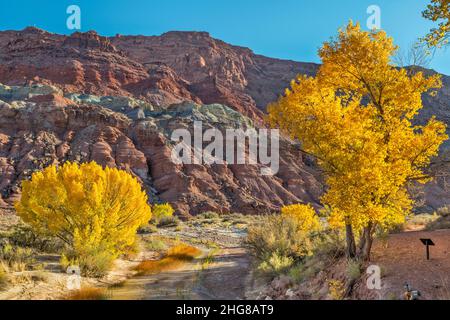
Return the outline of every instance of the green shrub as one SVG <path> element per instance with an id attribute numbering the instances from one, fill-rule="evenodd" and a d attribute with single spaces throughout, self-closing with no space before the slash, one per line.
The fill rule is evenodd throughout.
<path id="1" fill-rule="evenodd" d="M 273 275 L 277 275 L 285 273 L 291 268 L 294 263 L 294 259 L 291 257 L 283 256 L 273 251 L 272 256 L 271 256 L 267 259 L 263 261 L 259 264 L 258 270 L 263 271 L 261 272 L 268 273 Z"/>
<path id="2" fill-rule="evenodd" d="M 345 239 L 343 233 L 335 230 L 327 230 L 319 234 L 315 239 L 314 255 L 316 259 L 323 262 L 330 261 L 332 262 L 344 256 L 345 254 Z"/>
<path id="3" fill-rule="evenodd" d="M 172 216 L 168 216 L 166 217 L 162 217 L 159 222 L 157 226 L 161 228 L 168 227 L 175 227 L 179 225 L 180 223 L 180 221 L 178 217 Z"/>
<path id="4" fill-rule="evenodd" d="M 361 276 L 361 263 L 358 261 L 353 260 L 349 260 L 347 263 L 347 268 L 346 273 L 347 271 L 347 277 L 350 281 L 354 281 L 359 279 Z"/>
<path id="5" fill-rule="evenodd" d="M 145 244 L 147 249 L 152 251 L 161 252 L 162 252 L 168 249 L 166 245 L 162 240 L 158 239 L 148 239 L 147 241 L 146 239 L 146 244 Z"/>
<path id="6" fill-rule="evenodd" d="M 209 211 L 207 212 L 201 213 L 201 214 L 197 216 L 197 218 L 202 219 L 219 219 L 220 217 L 218 213 Z"/>
<path id="7" fill-rule="evenodd" d="M 299 283 L 313 277 L 325 268 L 325 263 L 317 258 L 316 256 L 306 258 L 304 262 L 299 263 L 295 265 L 289 270 L 288 274 L 295 282 Z"/>
<path id="8" fill-rule="evenodd" d="M 151 223 L 148 224 L 138 229 L 138 233 L 141 234 L 156 233 L 158 231 L 157 226 Z"/>
<path id="9" fill-rule="evenodd" d="M 107 250 L 103 248 L 100 247 L 96 248 L 91 248 L 87 251 L 82 252 L 82 254 L 76 253 L 68 253 L 67 255 L 63 254 L 60 260 L 60 265 L 65 272 L 69 266 L 75 266 L 79 267 L 81 271 L 83 276 L 92 277 L 100 277 L 105 276 L 108 270 L 110 270 L 116 257 Z"/>
<path id="10" fill-rule="evenodd" d="M 33 231 L 31 227 L 24 224 L 20 224 L 15 226 L 12 232 L 8 237 L 10 244 L 21 247 L 29 247 L 37 250 L 41 252 L 52 253 L 58 253 L 62 251 L 64 247 L 64 243 L 60 239 L 53 237 L 45 237 L 37 234 Z"/>

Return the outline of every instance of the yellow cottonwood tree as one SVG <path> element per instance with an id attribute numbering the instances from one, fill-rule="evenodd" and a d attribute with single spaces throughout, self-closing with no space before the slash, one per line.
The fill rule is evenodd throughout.
<path id="1" fill-rule="evenodd" d="M 83 261 L 92 261 L 94 254 L 103 257 L 102 264 L 109 263 L 128 247 L 134 245 L 137 229 L 148 222 L 151 217 L 151 210 L 147 202 L 147 196 L 136 179 L 126 172 L 111 168 L 103 168 L 94 162 L 81 164 L 67 162 L 59 167 L 53 165 L 32 175 L 31 180 L 23 182 L 21 200 L 14 205 L 20 217 L 40 234 L 56 236 L 65 242 L 71 250 L 68 254 L 75 259 Z"/>
<path id="2" fill-rule="evenodd" d="M 392 40 L 382 31 L 364 32 L 359 25 L 350 22 L 344 30 L 340 30 L 337 38 L 324 44 L 319 53 L 323 63 L 316 77 L 299 77 L 292 82 L 291 87 L 277 102 L 269 106 L 269 120 L 292 137 L 300 140 L 304 152 L 315 156 L 325 175 L 327 188 L 321 200 L 330 213 L 328 219 L 332 227 L 346 229 L 348 256 L 369 259 L 374 232 L 377 227 L 389 228 L 404 221 L 414 204 L 408 193 L 407 187 L 410 182 L 426 182 L 430 180 L 423 170 L 438 152 L 439 147 L 447 138 L 445 125 L 433 118 L 424 126 L 413 124 L 413 120 L 422 107 L 421 95 L 441 86 L 439 75 L 427 77 L 421 73 L 410 75 L 404 70 L 395 68 L 391 63 L 391 58 L 397 49 Z M 356 243 L 359 238 L 359 249 Z"/>
<path id="3" fill-rule="evenodd" d="M 449 39 L 450 35 L 450 0 L 431 0 L 431 2 L 423 13 L 423 17 L 430 20 L 434 22 L 439 22 L 437 28 L 433 28 L 430 32 L 424 39 L 427 43 L 429 47 L 440 47 L 448 44 Z"/>

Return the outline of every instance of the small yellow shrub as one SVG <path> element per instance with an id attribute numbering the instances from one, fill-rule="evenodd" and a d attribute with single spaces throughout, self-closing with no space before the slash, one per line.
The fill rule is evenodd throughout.
<path id="1" fill-rule="evenodd" d="M 174 210 L 170 204 L 166 203 L 164 204 L 155 204 L 152 209 L 153 219 L 156 223 L 158 223 L 164 218 L 172 217 L 174 213 Z"/>
<path id="2" fill-rule="evenodd" d="M 342 300 L 344 299 L 345 291 L 345 287 L 343 282 L 339 280 L 329 280 L 328 283 L 329 289 L 329 293 L 330 297 L 334 300 Z"/>
<path id="3" fill-rule="evenodd" d="M 308 204 L 308 205 L 297 204 L 295 205 L 285 206 L 281 209 L 281 213 L 283 217 L 287 217 L 295 219 L 298 221 L 300 229 L 307 232 L 313 232 L 321 230 L 321 225 L 320 220 L 312 206 Z"/>

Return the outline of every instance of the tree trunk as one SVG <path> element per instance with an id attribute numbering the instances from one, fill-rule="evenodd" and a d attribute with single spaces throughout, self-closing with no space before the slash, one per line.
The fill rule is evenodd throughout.
<path id="1" fill-rule="evenodd" d="M 347 257 L 350 259 L 354 259 L 356 256 L 356 246 L 355 239 L 352 226 L 350 225 L 352 224 L 347 224 L 346 227 L 346 231 Z"/>
<path id="2" fill-rule="evenodd" d="M 366 261 L 370 261 L 370 255 L 372 247 L 373 241 L 373 232 L 374 228 L 372 223 L 368 223 L 370 224 L 368 226 L 364 228 L 362 236 L 360 242 L 359 254 L 358 255 L 361 260 Z"/>

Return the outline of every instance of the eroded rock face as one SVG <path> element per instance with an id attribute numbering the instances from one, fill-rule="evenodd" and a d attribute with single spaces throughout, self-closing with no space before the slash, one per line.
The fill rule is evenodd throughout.
<path id="1" fill-rule="evenodd" d="M 113 106 L 109 97 L 85 97 L 81 100 L 79 95 L 69 95 L 73 100 L 53 94 L 43 94 L 24 101 L 2 102 L 0 109 L 0 190 L 3 198 L 10 203 L 18 199 L 20 192 L 20 182 L 30 177 L 32 173 L 49 165 L 70 161 L 85 162 L 94 161 L 104 166 L 116 167 L 129 171 L 141 181 L 153 201 L 164 201 L 172 203 L 181 215 L 195 214 L 211 210 L 218 212 L 266 213 L 278 210 L 282 205 L 290 203 L 307 202 L 318 204 L 318 199 L 322 191 L 314 170 L 303 163 L 302 156 L 292 143 L 286 140 L 281 141 L 281 161 L 279 173 L 275 176 L 262 176 L 260 165 L 180 165 L 173 162 L 171 157 L 173 144 L 169 139 L 173 130 L 183 128 L 192 129 L 194 121 L 202 121 L 206 129 L 214 126 L 224 130 L 228 128 L 245 128 L 253 126 L 253 121 L 237 112 L 223 105 L 199 105 L 188 103 L 174 105 L 163 111 L 145 110 L 143 118 L 134 118 L 129 115 L 128 109 L 134 100 L 116 98 Z M 107 106 L 102 106 L 98 101 L 108 101 Z M 97 102 L 85 105 L 84 101 Z"/>
<path id="2" fill-rule="evenodd" d="M 28 28 L 21 31 L 10 31 L 0 32 L 0 83 L 11 85 L 20 85 L 33 83 L 50 84 L 67 92 L 79 92 L 100 95 L 119 95 L 140 98 L 158 107 L 166 107 L 172 104 L 187 101 L 206 104 L 217 103 L 224 104 L 260 122 L 267 104 L 276 98 L 297 74 L 313 74 L 318 66 L 312 64 L 272 59 L 256 55 L 249 49 L 230 45 L 210 37 L 208 33 L 196 32 L 171 32 L 155 37 L 133 36 L 102 37 L 92 31 L 84 33 L 75 33 L 70 36 L 57 35 L 34 28 Z"/>
<path id="3" fill-rule="evenodd" d="M 126 169 L 138 176 L 153 198 L 173 203 L 181 214 L 194 214 L 208 210 L 223 212 L 236 211 L 247 213 L 258 213 L 276 210 L 283 204 L 302 202 L 318 203 L 321 192 L 320 175 L 307 165 L 295 145 L 285 139 L 281 141 L 281 161 L 279 173 L 273 177 L 261 176 L 259 167 L 232 165 L 174 165 L 171 160 L 170 131 L 181 127 L 192 128 L 193 120 L 201 120 L 211 126 L 228 127 L 261 125 L 266 105 L 278 97 L 298 73 L 312 75 L 317 71 L 318 65 L 266 58 L 255 54 L 249 49 L 230 45 L 200 32 L 170 32 L 156 37 L 130 36 L 102 37 L 94 32 L 76 33 L 70 36 L 57 35 L 34 28 L 28 28 L 22 31 L 0 31 L 0 84 L 0 120 L 0 190 L 4 199 L 10 201 L 18 196 L 20 180 L 47 165 L 68 160 L 87 161 L 94 160 L 102 164 Z M 443 77 L 444 87 L 436 97 L 423 96 L 425 107 L 420 116 L 421 123 L 434 114 L 441 120 L 450 123 L 450 77 Z M 432 210 L 450 202 L 448 180 L 449 162 L 438 167 L 444 173 L 425 189 L 425 207 Z M 448 142 L 441 155 L 448 153 Z"/>

